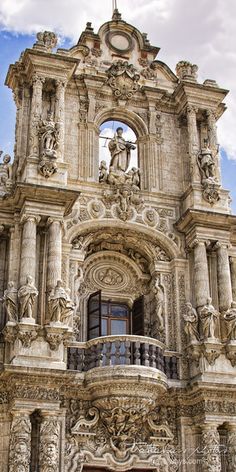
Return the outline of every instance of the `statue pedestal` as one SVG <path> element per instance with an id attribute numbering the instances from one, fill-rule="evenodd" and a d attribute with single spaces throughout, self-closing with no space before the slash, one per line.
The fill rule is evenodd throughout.
<path id="1" fill-rule="evenodd" d="M 3 330 L 4 338 L 6 346 L 4 363 L 19 366 L 37 368 L 46 368 L 66 370 L 66 359 L 64 341 L 70 339 L 72 335 L 72 331 L 67 327 L 62 325 L 54 327 L 50 326 L 42 327 L 32 322 L 31 318 L 29 323 L 27 318 L 24 321 L 16 324 L 15 323 L 7 324 Z"/>
<path id="2" fill-rule="evenodd" d="M 226 356 L 229 361 L 230 361 L 232 366 L 235 367 L 236 367 L 236 340 L 231 340 L 233 341 L 229 341 L 226 345 Z"/>

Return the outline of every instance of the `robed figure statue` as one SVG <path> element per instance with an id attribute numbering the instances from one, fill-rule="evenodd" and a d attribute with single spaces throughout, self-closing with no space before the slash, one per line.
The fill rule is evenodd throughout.
<path id="1" fill-rule="evenodd" d="M 126 172 L 130 164 L 131 150 L 135 149 L 135 146 L 131 143 L 127 142 L 123 137 L 123 127 L 118 127 L 115 134 L 114 138 L 110 140 L 109 144 L 109 148 L 111 155 L 110 167 L 111 167 L 116 171 L 121 171 Z"/>

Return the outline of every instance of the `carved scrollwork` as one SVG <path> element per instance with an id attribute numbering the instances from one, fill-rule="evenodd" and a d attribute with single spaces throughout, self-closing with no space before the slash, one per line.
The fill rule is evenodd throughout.
<path id="1" fill-rule="evenodd" d="M 133 95 L 138 91 L 140 87 L 139 83 L 140 76 L 132 64 L 130 64 L 126 61 L 119 60 L 114 62 L 110 68 L 106 72 L 108 76 L 107 82 L 113 90 L 115 97 L 126 100 L 132 98 Z"/>

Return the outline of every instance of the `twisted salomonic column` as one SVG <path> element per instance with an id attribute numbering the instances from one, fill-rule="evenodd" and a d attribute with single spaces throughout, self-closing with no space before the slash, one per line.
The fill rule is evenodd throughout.
<path id="1" fill-rule="evenodd" d="M 197 156 L 199 149 L 199 139 L 197 125 L 197 120 L 196 116 L 197 110 L 194 106 L 188 104 L 187 109 L 187 126 L 188 130 L 189 148 L 190 164 L 191 180 L 194 182 L 199 182 L 199 176 L 197 166 Z"/>
<path id="2" fill-rule="evenodd" d="M 32 78 L 33 88 L 31 104 L 30 127 L 29 153 L 30 156 L 38 156 L 39 143 L 38 138 L 38 130 L 37 132 L 38 123 L 41 117 L 42 111 L 42 96 L 43 84 L 45 80 L 44 78 L 36 74 Z"/>
<path id="3" fill-rule="evenodd" d="M 205 305 L 210 294 L 209 285 L 208 264 L 207 260 L 206 245 L 205 241 L 201 240 L 195 240 L 192 245 L 194 253 L 194 279 L 195 295 L 196 309 Z"/>
<path id="4" fill-rule="evenodd" d="M 228 469 L 227 467 L 227 472 L 235 472 L 236 470 L 236 424 L 230 424 L 228 425 L 227 444 L 227 463 Z"/>
<path id="5" fill-rule="evenodd" d="M 235 302 L 236 300 L 236 257 L 230 257 L 229 259 L 230 263 L 231 277 L 232 293 L 232 297 Z"/>
<path id="6" fill-rule="evenodd" d="M 39 468 L 40 472 L 57 472 L 60 470 L 59 466 L 60 444 L 60 435 L 61 425 L 56 416 L 50 416 L 50 413 L 41 412 L 43 418 L 40 427 L 40 441 L 39 464 Z"/>
<path id="7" fill-rule="evenodd" d="M 27 276 L 31 276 L 35 281 L 36 271 L 36 237 L 37 225 L 40 221 L 40 217 L 32 215 L 23 215 L 21 222 L 23 224 L 22 237 L 21 250 L 20 273 L 20 285 L 25 284 Z"/>
<path id="8" fill-rule="evenodd" d="M 58 219 L 50 218 L 48 220 L 49 227 L 48 236 L 48 250 L 47 273 L 47 291 L 49 291 L 56 286 L 58 280 L 61 280 L 61 270 L 62 248 L 62 221 Z"/>
<path id="9" fill-rule="evenodd" d="M 30 468 L 31 446 L 31 423 L 29 413 L 25 411 L 17 411 L 13 413 L 13 418 L 11 426 L 10 435 L 9 458 L 9 472 L 29 472 Z"/>
<path id="10" fill-rule="evenodd" d="M 56 102 L 55 117 L 55 121 L 58 125 L 59 127 L 58 131 L 59 131 L 57 152 L 59 160 L 63 161 L 64 159 L 64 133 L 65 109 L 64 111 L 65 105 L 65 95 L 66 81 L 64 80 L 57 80 L 56 83 Z"/>
<path id="11" fill-rule="evenodd" d="M 223 244 L 219 242 L 215 244 L 217 255 L 217 264 L 218 284 L 219 306 L 219 311 L 225 311 L 231 306 L 232 298 L 231 278 L 230 273 L 230 268 L 228 250 L 227 244 Z"/>
<path id="12" fill-rule="evenodd" d="M 202 464 L 202 472 L 221 472 L 220 444 L 220 438 L 219 433 L 217 428 L 217 424 L 205 424 L 201 426 L 202 432 L 201 442 Z"/>

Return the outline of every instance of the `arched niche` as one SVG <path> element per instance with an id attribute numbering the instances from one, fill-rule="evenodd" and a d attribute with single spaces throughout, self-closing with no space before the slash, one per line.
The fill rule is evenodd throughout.
<path id="1" fill-rule="evenodd" d="M 109 143 L 113 140 L 117 133 L 117 130 L 121 128 L 123 130 L 122 135 L 123 139 L 133 147 L 129 155 L 129 161 L 128 165 L 127 170 L 128 171 L 134 167 L 139 169 L 139 159 L 137 147 L 137 136 L 134 131 L 131 127 L 127 125 L 126 121 L 109 120 L 102 123 L 100 127 L 99 142 L 99 166 L 105 162 L 108 170 L 111 164 L 111 152 L 109 147 Z"/>
<path id="2" fill-rule="evenodd" d="M 101 124 L 109 120 L 119 121 L 127 124 L 133 131 L 137 137 L 136 141 L 138 160 L 138 165 L 140 172 L 140 186 L 141 190 L 149 189 L 150 187 L 149 182 L 151 177 L 150 174 L 150 160 L 151 158 L 150 153 L 156 151 L 156 143 L 150 144 L 150 138 L 149 131 L 147 125 L 143 119 L 136 113 L 124 107 L 116 106 L 118 107 L 109 108 L 101 110 L 95 117 L 95 123 L 97 130 L 101 125 Z"/>

